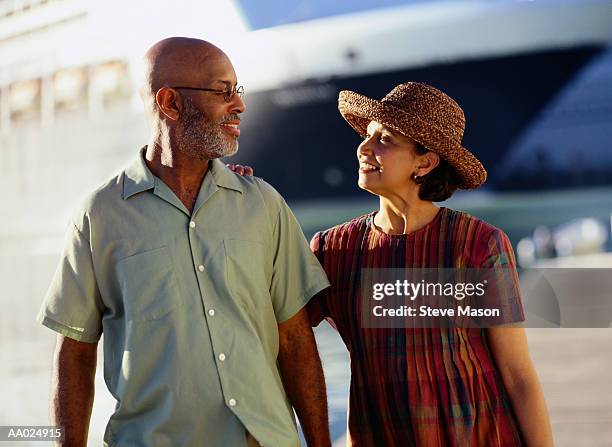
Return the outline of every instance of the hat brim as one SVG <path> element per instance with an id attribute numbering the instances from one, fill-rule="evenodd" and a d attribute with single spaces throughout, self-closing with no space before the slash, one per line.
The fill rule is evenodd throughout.
<path id="1" fill-rule="evenodd" d="M 446 136 L 439 130 L 426 123 L 420 118 L 383 101 L 376 100 L 352 91 L 341 91 L 339 96 L 338 107 L 341 114 L 348 123 L 360 136 L 365 136 L 370 121 L 375 121 L 416 141 L 428 149 L 437 153 L 455 169 L 463 181 L 457 186 L 462 189 L 476 189 L 486 181 L 487 173 L 481 162 L 467 149 L 461 145 L 452 144 Z"/>

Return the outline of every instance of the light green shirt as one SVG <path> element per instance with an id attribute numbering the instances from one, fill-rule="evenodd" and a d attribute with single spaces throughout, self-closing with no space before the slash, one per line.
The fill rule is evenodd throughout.
<path id="1" fill-rule="evenodd" d="M 129 168 L 95 191 L 73 217 L 67 236 L 64 252 L 37 320 L 69 338 L 94 343 L 104 334 L 104 377 L 109 390 L 118 403 L 107 426 L 104 445 L 189 446 L 246 446 L 245 428 L 264 446 L 282 447 L 299 445 L 293 413 L 283 387 L 278 367 L 278 324 L 294 316 L 317 292 L 329 286 L 325 273 L 312 253 L 295 218 L 282 198 L 272 187 L 257 177 L 241 177 L 228 170 L 220 160 L 213 160 L 204 179 L 192 215 L 167 186 L 148 169 L 141 155 Z"/>

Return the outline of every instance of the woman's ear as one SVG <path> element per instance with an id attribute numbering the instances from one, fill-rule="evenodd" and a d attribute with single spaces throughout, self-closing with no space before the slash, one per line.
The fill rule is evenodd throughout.
<path id="1" fill-rule="evenodd" d="M 438 166 L 440 162 L 440 157 L 437 153 L 432 151 L 428 151 L 428 152 L 420 156 L 419 155 L 419 159 L 417 170 L 417 175 L 422 177 L 426 175 Z"/>

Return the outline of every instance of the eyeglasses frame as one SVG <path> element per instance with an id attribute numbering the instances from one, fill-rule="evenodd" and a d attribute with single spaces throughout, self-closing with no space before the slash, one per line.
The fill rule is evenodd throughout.
<path id="1" fill-rule="evenodd" d="M 231 102 L 235 95 L 238 95 L 241 99 L 244 94 L 244 86 L 240 85 L 236 85 L 231 89 L 225 90 L 221 90 L 209 88 L 205 88 L 187 87 L 180 86 L 170 87 L 171 88 L 179 90 L 180 89 L 198 91 L 213 92 L 219 94 L 223 94 L 224 99 L 227 103 Z"/>

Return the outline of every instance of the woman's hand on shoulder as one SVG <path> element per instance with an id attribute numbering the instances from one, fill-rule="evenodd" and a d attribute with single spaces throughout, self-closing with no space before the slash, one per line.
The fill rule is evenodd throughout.
<path id="1" fill-rule="evenodd" d="M 234 164 L 229 164 L 229 163 L 225 165 L 232 171 L 239 175 L 244 176 L 253 176 L 253 168 L 250 166 L 246 165 Z"/>

